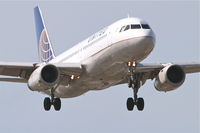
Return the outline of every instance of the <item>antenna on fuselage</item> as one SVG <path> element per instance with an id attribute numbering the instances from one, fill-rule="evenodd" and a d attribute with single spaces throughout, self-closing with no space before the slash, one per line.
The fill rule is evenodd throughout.
<path id="1" fill-rule="evenodd" d="M 127 12 L 127 17 L 130 18 L 129 12 L 128 14 Z"/>

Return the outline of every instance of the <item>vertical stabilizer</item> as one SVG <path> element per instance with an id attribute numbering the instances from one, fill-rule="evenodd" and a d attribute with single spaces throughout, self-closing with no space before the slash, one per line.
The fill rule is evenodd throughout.
<path id="1" fill-rule="evenodd" d="M 54 57 L 55 59 L 55 57 L 52 46 L 50 42 L 46 27 L 45 26 L 43 18 L 39 7 L 38 6 L 34 8 L 35 23 L 36 31 L 37 40 L 39 56 L 41 62 L 46 62 L 46 63 L 53 59 Z"/>

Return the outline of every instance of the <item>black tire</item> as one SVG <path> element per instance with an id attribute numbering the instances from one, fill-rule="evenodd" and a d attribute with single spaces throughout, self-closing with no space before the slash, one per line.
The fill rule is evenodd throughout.
<path id="1" fill-rule="evenodd" d="M 61 109 L 61 102 L 60 98 L 55 98 L 54 101 L 53 106 L 54 104 L 54 108 L 57 112 L 58 111 Z"/>
<path id="2" fill-rule="evenodd" d="M 44 100 L 43 104 L 45 111 L 49 111 L 51 107 L 51 101 L 49 97 L 46 97 Z"/>
<path id="3" fill-rule="evenodd" d="M 137 107 L 139 111 L 142 111 L 144 108 L 144 99 L 142 98 L 138 98 L 137 101 Z"/>
<path id="4" fill-rule="evenodd" d="M 132 111 L 134 107 L 134 102 L 133 97 L 132 99 L 131 97 L 127 99 L 127 104 L 126 102 L 127 106 L 128 111 Z"/>

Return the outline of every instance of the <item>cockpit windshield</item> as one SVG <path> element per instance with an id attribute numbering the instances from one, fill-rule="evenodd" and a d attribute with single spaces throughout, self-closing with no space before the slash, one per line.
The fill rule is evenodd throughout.
<path id="1" fill-rule="evenodd" d="M 131 27 L 131 29 L 141 29 L 141 26 L 138 24 L 132 24 Z"/>
<path id="2" fill-rule="evenodd" d="M 150 29 L 150 26 L 147 24 L 141 24 L 142 28 L 145 29 Z"/>
<path id="3" fill-rule="evenodd" d="M 131 29 L 150 29 L 150 26 L 147 24 L 132 24 L 128 25 L 122 26 L 119 32 L 121 32 Z"/>

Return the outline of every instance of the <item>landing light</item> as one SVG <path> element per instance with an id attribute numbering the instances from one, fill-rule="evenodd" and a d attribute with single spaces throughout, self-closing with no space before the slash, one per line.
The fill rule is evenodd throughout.
<path id="1" fill-rule="evenodd" d="M 132 66 L 135 67 L 136 65 L 136 63 L 134 62 L 128 62 L 128 66 Z"/>
<path id="2" fill-rule="evenodd" d="M 75 76 L 73 75 L 71 75 L 71 79 L 73 80 Z"/>

